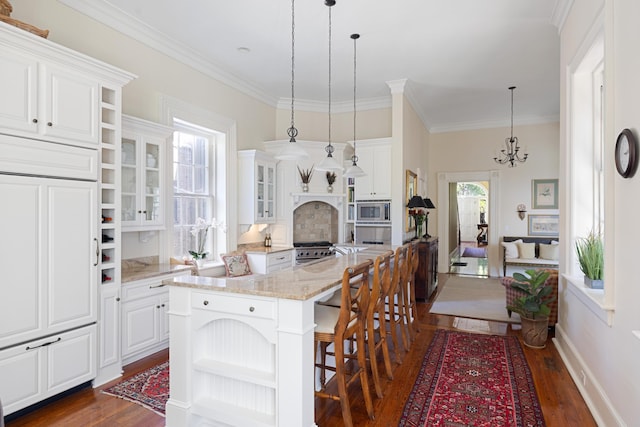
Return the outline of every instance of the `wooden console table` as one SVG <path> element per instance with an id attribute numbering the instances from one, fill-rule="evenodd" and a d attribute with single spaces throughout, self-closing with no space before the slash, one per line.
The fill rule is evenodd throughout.
<path id="1" fill-rule="evenodd" d="M 419 264 L 416 273 L 416 285 L 415 287 L 416 299 L 423 300 L 427 300 L 430 298 L 437 286 L 438 248 L 438 237 L 431 237 L 426 239 L 421 239 L 418 244 Z"/>

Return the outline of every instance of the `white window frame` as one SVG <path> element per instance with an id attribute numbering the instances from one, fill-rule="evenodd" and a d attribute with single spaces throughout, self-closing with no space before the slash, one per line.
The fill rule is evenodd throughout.
<path id="1" fill-rule="evenodd" d="M 174 118 L 216 131 L 214 176 L 213 180 L 215 187 L 212 191 L 216 198 L 213 208 L 213 217 L 225 224 L 226 228 L 219 228 L 213 229 L 215 246 L 212 250 L 216 255 L 213 264 L 222 265 L 218 255 L 228 252 L 237 245 L 237 221 L 234 217 L 237 203 L 237 181 L 229 177 L 235 177 L 237 173 L 237 127 L 235 121 L 178 99 L 165 95 L 160 96 L 161 114 L 166 125 L 173 126 Z M 168 260 L 173 246 L 172 238 L 173 233 L 163 233 L 164 239 L 160 243 L 161 256 Z M 173 224 L 173 203 L 166 203 L 166 210 L 167 224 Z M 167 144 L 167 152 L 168 164 L 173 164 L 173 144 Z M 173 186 L 168 186 L 167 200 L 173 200 Z M 167 175 L 171 176 L 174 168 L 167 168 Z"/>

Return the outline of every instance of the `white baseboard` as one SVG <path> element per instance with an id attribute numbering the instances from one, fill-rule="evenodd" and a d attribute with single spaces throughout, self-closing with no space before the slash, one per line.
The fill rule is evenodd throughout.
<path id="1" fill-rule="evenodd" d="M 588 407 L 598 426 L 608 427 L 617 426 L 624 427 L 626 425 L 616 411 L 608 397 L 575 347 L 567 335 L 563 330 L 560 324 L 556 324 L 555 335 L 553 342 L 579 391 Z"/>

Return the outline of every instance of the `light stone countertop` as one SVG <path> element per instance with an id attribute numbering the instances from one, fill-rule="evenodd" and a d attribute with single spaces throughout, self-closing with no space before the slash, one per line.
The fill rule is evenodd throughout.
<path id="1" fill-rule="evenodd" d="M 123 260 L 121 264 L 121 282 L 125 284 L 133 281 L 163 276 L 166 274 L 175 273 L 180 271 L 184 271 L 184 274 L 192 274 L 193 265 L 165 263 L 159 263 L 157 255 L 151 257 L 147 257 Z"/>
<path id="2" fill-rule="evenodd" d="M 394 246 L 372 248 L 342 256 L 324 258 L 317 261 L 299 265 L 272 273 L 264 275 L 257 274 L 246 276 L 231 278 L 224 277 L 184 276 L 164 280 L 163 284 L 174 286 L 194 288 L 211 291 L 298 300 L 308 300 L 334 287 L 340 283 L 345 269 L 351 265 L 355 265 L 369 260 L 373 262 L 378 255 L 383 253 L 387 250 L 395 250 Z"/>

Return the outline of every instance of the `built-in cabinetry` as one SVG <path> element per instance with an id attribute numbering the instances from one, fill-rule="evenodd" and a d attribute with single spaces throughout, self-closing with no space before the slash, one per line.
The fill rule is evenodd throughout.
<path id="1" fill-rule="evenodd" d="M 416 298 L 422 300 L 428 300 L 436 289 L 438 274 L 438 237 L 431 237 L 426 239 L 421 239 L 417 245 L 419 256 L 419 261 L 418 268 L 416 272 L 416 281 L 415 288 Z"/>
<path id="2" fill-rule="evenodd" d="M 257 150 L 243 150 L 238 152 L 238 201 L 239 205 L 238 214 L 238 224 L 270 224 L 275 222 L 276 216 L 276 162 L 270 154 Z"/>
<path id="3" fill-rule="evenodd" d="M 135 76 L 15 27 L 0 23 L 0 181 L 0 195 L 3 205 L 12 208 L 0 210 L 0 236 L 11 245 L 0 245 L 0 267 L 5 283 L 16 285 L 0 287 L 0 392 L 6 415 L 98 377 L 105 358 L 98 357 L 102 335 L 103 285 L 116 295 L 119 278 L 118 227 L 116 219 L 118 178 L 117 163 L 120 134 L 121 88 Z"/>
<path id="4" fill-rule="evenodd" d="M 4 413 L 8 414 L 31 405 L 62 392 L 72 387 L 92 380 L 96 374 L 95 350 L 96 346 L 96 325 L 93 324 L 66 332 L 53 335 L 0 351 L 0 394 L 2 401 Z"/>
<path id="5" fill-rule="evenodd" d="M 357 150 L 358 164 L 366 174 L 365 176 L 356 178 L 355 192 L 356 196 L 356 200 L 376 200 L 391 199 L 391 140 L 387 137 L 378 139 L 358 141 Z"/>
<path id="6" fill-rule="evenodd" d="M 11 41 L 0 40 L 0 68 L 2 75 L 0 82 L 0 89 L 3 99 L 0 105 L 0 127 L 2 134 L 7 132 L 16 135 L 65 143 L 72 139 L 74 143 L 97 146 L 99 142 L 99 96 L 100 80 L 94 76 L 68 66 L 35 55 L 29 51 L 25 51 Z"/>
<path id="7" fill-rule="evenodd" d="M 285 268 L 292 267 L 294 258 L 293 249 L 287 249 L 285 250 L 276 250 L 272 252 L 246 252 L 252 273 L 265 274 L 281 270 Z"/>
<path id="8" fill-rule="evenodd" d="M 120 336 L 122 357 L 123 364 L 127 364 L 168 347 L 169 341 L 169 288 L 162 284 L 163 280 L 189 273 L 189 270 L 126 283 L 122 287 L 122 331 Z"/>
<path id="9" fill-rule="evenodd" d="M 121 206 L 122 227 L 124 231 L 156 230 L 165 228 L 164 217 L 164 181 L 163 176 L 166 140 L 171 137 L 173 131 L 170 127 L 128 116 L 123 116 L 122 121 L 121 170 L 122 175 Z"/>
<path id="10" fill-rule="evenodd" d="M 254 297 L 240 297 L 194 292 L 192 296 L 193 375 L 197 380 L 193 381 L 191 390 L 192 398 L 191 410 L 195 421 L 199 417 L 211 422 L 229 425 L 258 426 L 275 426 L 277 394 L 276 351 L 277 304 L 273 299 Z M 209 337 L 216 337 L 214 343 Z"/>

